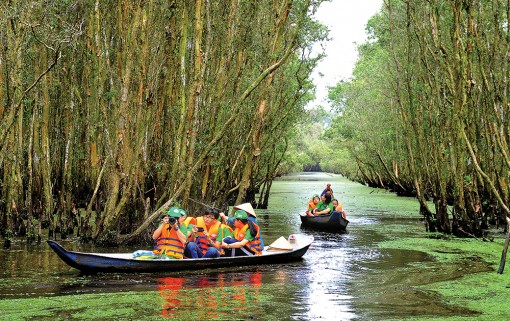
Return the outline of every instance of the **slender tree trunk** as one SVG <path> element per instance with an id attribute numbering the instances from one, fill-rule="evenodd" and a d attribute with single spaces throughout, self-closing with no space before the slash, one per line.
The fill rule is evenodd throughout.
<path id="1" fill-rule="evenodd" d="M 235 203 L 239 204 L 243 202 L 246 196 L 246 192 L 251 185 L 251 178 L 253 169 L 257 164 L 258 158 L 261 153 L 259 146 L 266 115 L 270 107 L 266 106 L 268 103 L 267 91 L 263 91 L 272 84 L 275 68 L 267 75 L 266 86 L 262 91 L 262 97 L 255 112 L 255 124 L 254 133 L 252 139 L 252 151 L 246 154 L 246 161 L 244 167 L 243 172 L 239 186 L 239 191 Z M 273 44 L 270 52 L 274 55 L 279 51 L 283 52 L 282 59 L 272 64 L 279 66 L 285 62 L 294 49 L 298 29 L 299 31 L 310 5 L 310 1 L 307 0 L 303 7 L 304 8 L 300 15 L 299 22 L 295 32 L 291 35 L 289 43 L 283 43 L 282 37 L 283 37 L 285 23 L 292 5 L 292 1 L 288 0 L 284 0 L 284 3 L 278 9 L 280 19 L 277 21 L 275 34 L 273 40 Z M 285 49 L 282 47 L 287 46 Z"/>
<path id="2" fill-rule="evenodd" d="M 504 268 L 505 268 L 506 258 L 508 248 L 510 241 L 510 218 L 508 217 L 506 217 L 507 225 L 507 235 L 504 244 L 502 252 L 502 254 L 499 267 L 497 273 L 499 274 L 503 274 Z"/>
<path id="3" fill-rule="evenodd" d="M 27 243 L 31 244 L 35 239 L 35 233 L 34 224 L 32 196 L 33 190 L 33 155 L 34 151 L 33 144 L 34 135 L 35 117 L 36 110 L 34 109 L 32 113 L 30 125 L 30 131 L 28 148 L 27 173 L 27 183 L 26 200 L 25 204 L 28 213 L 27 218 L 27 233 L 26 240 L 27 238 Z M 38 239 L 42 238 L 38 234 Z"/>
<path id="4" fill-rule="evenodd" d="M 182 176 L 184 172 L 184 168 L 186 157 L 186 125 L 187 95 L 186 91 L 187 85 L 187 69 L 186 48 L 188 40 L 188 32 L 187 28 L 188 22 L 188 16 L 187 5 L 183 5 L 181 23 L 180 25 L 181 29 L 181 38 L 179 50 L 180 66 L 180 81 L 181 79 L 180 88 L 180 112 L 179 123 L 177 131 L 177 141 L 174 150 L 173 170 L 170 179 L 170 195 L 176 189 L 178 182 L 182 182 Z"/>

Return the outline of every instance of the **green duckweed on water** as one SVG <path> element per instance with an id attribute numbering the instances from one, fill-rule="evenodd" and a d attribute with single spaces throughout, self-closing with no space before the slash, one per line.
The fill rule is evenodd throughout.
<path id="1" fill-rule="evenodd" d="M 1 265 L 4 275 L 0 280 L 0 320 L 158 320 L 165 318 L 180 320 L 418 320 L 507 320 L 510 300 L 510 265 L 502 276 L 496 273 L 503 245 L 503 234 L 491 234 L 492 242 L 473 239 L 461 239 L 437 233 L 427 233 L 418 213 L 419 206 L 414 198 L 398 197 L 390 192 L 374 189 L 339 178 L 330 176 L 316 182 L 308 175 L 308 180 L 275 182 L 269 210 L 259 212 L 265 240 L 273 240 L 282 235 L 299 232 L 299 218 L 297 214 L 308 201 L 311 193 L 322 190 L 326 181 L 331 182 L 351 221 L 347 233 L 338 235 L 315 233 L 316 242 L 306 255 L 303 261 L 283 266 L 267 266 L 251 269 L 171 273 L 123 275 L 117 274 L 82 276 L 59 260 L 45 245 L 31 252 L 4 251 L 5 259 Z M 79 250 L 74 243 L 68 242 L 69 247 Z"/>
<path id="2" fill-rule="evenodd" d="M 159 320 L 163 317 L 179 320 L 198 320 L 207 319 L 224 320 L 267 319 L 276 320 L 281 318 L 280 313 L 293 310 L 293 306 L 286 301 L 281 299 L 285 296 L 277 286 L 271 285 L 262 285 L 258 287 L 251 285 L 241 285 L 237 286 L 227 286 L 220 288 L 188 288 L 179 290 L 162 288 L 158 291 L 104 293 L 71 295 L 31 298 L 2 300 L 0 320 L 10 321 L 15 320 Z M 238 301 L 238 306 L 233 308 L 228 302 Z M 263 293 L 273 293 L 268 295 Z"/>
<path id="3" fill-rule="evenodd" d="M 504 240 L 504 234 L 496 234 L 489 242 L 481 239 L 459 238 L 438 233 L 427 233 L 418 215 L 408 209 L 400 210 L 390 207 L 388 215 L 380 219 L 384 224 L 360 226 L 356 228 L 368 229 L 385 236 L 385 240 L 377 242 L 377 247 L 385 249 L 394 249 L 424 252 L 433 259 L 429 261 L 408 265 L 405 271 L 400 271 L 402 278 L 400 283 L 413 289 L 427 293 L 437 293 L 438 299 L 451 306 L 453 310 L 466 311 L 466 315 L 444 316 L 438 317 L 434 315 L 434 304 L 431 308 L 430 316 L 410 317 L 404 319 L 409 320 L 508 320 L 510 301 L 510 288 L 506 288 L 510 283 L 510 262 L 507 262 L 506 269 L 502 275 L 496 273 L 499 266 Z M 382 193 L 381 203 L 392 204 L 392 196 Z M 408 224 L 402 224 L 401 218 L 409 217 Z M 393 218 L 398 218 L 394 224 Z"/>
<path id="4" fill-rule="evenodd" d="M 93 319 L 102 320 L 108 319 L 113 317 L 117 319 L 139 317 L 137 310 L 154 310 L 160 302 L 154 300 L 154 294 L 149 292 L 127 292 L 125 293 L 108 293 L 44 297 L 20 299 L 3 300 L 2 314 L 0 316 L 0 320 L 59 320 L 64 319 L 87 320 Z"/>
<path id="5" fill-rule="evenodd" d="M 425 236 L 416 238 L 405 237 L 382 242 L 377 245 L 382 248 L 393 248 L 423 251 L 433 257 L 434 261 L 422 263 L 418 266 L 409 268 L 415 269 L 414 273 L 420 274 L 420 282 L 415 287 L 424 291 L 435 291 L 450 305 L 464 308 L 467 311 L 472 311 L 474 315 L 447 317 L 421 317 L 409 318 L 414 320 L 508 320 L 510 299 L 510 288 L 506 287 L 510 281 L 508 263 L 505 272 L 501 275 L 496 273 L 500 260 L 504 239 L 496 238 L 491 242 L 487 242 L 477 239 L 465 239 L 453 237 L 447 238 L 434 238 L 430 233 Z"/>

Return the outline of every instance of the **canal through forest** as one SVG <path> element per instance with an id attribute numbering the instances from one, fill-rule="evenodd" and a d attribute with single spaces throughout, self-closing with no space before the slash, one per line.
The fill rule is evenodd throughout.
<path id="1" fill-rule="evenodd" d="M 61 319 L 87 319 L 95 315 L 100 319 L 130 319 L 134 320 L 168 318 L 183 320 L 203 319 L 244 320 L 371 320 L 402 319 L 424 315 L 441 317 L 455 315 L 461 312 L 441 302 L 433 293 L 416 289 L 420 275 L 407 268 L 432 260 L 423 252 L 381 249 L 376 246 L 378 242 L 400 236 L 385 234 L 383 226 L 399 225 L 398 234 L 411 235 L 423 229 L 416 200 L 412 198 L 398 197 L 387 191 L 375 189 L 351 182 L 340 176 L 321 173 L 301 173 L 281 178 L 274 182 L 267 210 L 257 210 L 266 245 L 280 237 L 295 233 L 314 235 L 315 241 L 302 260 L 291 264 L 250 267 L 232 267 L 215 270 L 191 271 L 175 273 L 155 273 L 82 275 L 61 261 L 45 243 L 28 247 L 21 241 L 15 241 L 11 250 L 1 250 L 0 275 L 0 311 L 5 312 L 5 303 L 17 303 L 38 304 L 46 312 L 38 316 L 36 311 L 26 319 L 48 320 Z M 350 222 L 345 234 L 322 233 L 301 229 L 299 215 L 313 194 L 321 192 L 331 182 L 335 196 L 343 204 Z M 61 241 L 66 248 L 83 251 L 109 251 L 80 245 L 71 241 Z M 74 310 L 68 300 L 91 302 Z M 112 249 L 112 251 L 132 251 L 136 248 Z M 105 297 L 110 299 L 109 304 L 104 304 Z"/>

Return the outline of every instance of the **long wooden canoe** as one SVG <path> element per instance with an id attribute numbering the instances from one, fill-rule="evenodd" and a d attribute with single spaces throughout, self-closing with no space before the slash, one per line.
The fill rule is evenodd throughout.
<path id="1" fill-rule="evenodd" d="M 347 219 L 343 218 L 340 212 L 336 211 L 329 215 L 308 216 L 304 213 L 300 213 L 301 222 L 303 227 L 322 231 L 333 232 L 344 232 L 349 222 Z"/>
<path id="2" fill-rule="evenodd" d="M 289 236 L 289 242 L 292 244 L 293 250 L 284 250 L 272 249 L 266 246 L 261 255 L 212 258 L 172 260 L 156 259 L 148 260 L 134 259 L 132 253 L 90 253 L 70 251 L 66 250 L 59 243 L 52 241 L 46 241 L 49 245 L 63 261 L 72 267 L 77 269 L 87 274 L 101 272 L 169 272 L 185 270 L 192 270 L 227 267 L 285 263 L 301 259 L 308 249 L 313 241 L 313 237 L 300 234 L 293 234 Z"/>

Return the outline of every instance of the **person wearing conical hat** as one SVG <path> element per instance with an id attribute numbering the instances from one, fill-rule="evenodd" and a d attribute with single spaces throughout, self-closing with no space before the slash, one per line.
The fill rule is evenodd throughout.
<path id="1" fill-rule="evenodd" d="M 222 248 L 227 250 L 226 256 L 237 256 L 256 255 L 260 255 L 263 249 L 260 242 L 260 227 L 248 219 L 248 213 L 244 210 L 237 210 L 234 214 L 234 222 L 235 228 L 234 233 L 234 237 L 227 237 L 223 239 L 221 246 Z"/>
<path id="2" fill-rule="evenodd" d="M 256 214 L 251 204 L 252 203 L 247 202 L 239 205 L 234 206 L 234 210 L 243 210 L 250 216 L 256 217 Z"/>
<path id="3" fill-rule="evenodd" d="M 260 226 L 256 218 L 256 214 L 251 204 L 252 203 L 246 202 L 248 203 L 245 203 L 234 206 L 234 211 L 238 210 L 242 210 L 246 212 L 248 216 L 248 221 L 254 222 L 257 226 L 261 227 Z M 220 215 L 221 219 L 224 224 L 228 224 L 232 226 L 236 226 L 234 224 L 234 219 L 233 217 L 229 217 L 223 213 L 220 213 Z M 263 249 L 264 247 L 264 242 L 262 237 L 262 233 L 263 232 L 259 231 L 260 237 L 260 242 Z"/>

